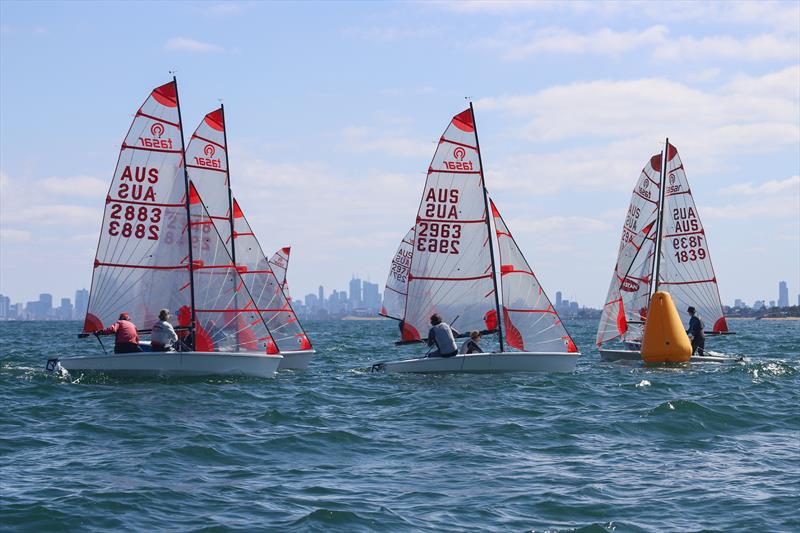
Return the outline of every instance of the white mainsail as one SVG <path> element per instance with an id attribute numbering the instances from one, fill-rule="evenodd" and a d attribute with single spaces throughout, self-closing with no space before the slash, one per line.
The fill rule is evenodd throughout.
<path id="1" fill-rule="evenodd" d="M 726 320 L 723 314 L 717 281 L 711 261 L 707 238 L 689 186 L 684 167 L 675 147 L 669 143 L 667 153 L 666 185 L 664 205 L 662 256 L 659 285 L 660 289 L 669 292 L 679 312 L 683 313 L 689 305 L 695 307 L 699 316 L 705 321 L 706 328 L 716 333 L 728 332 Z"/>
<path id="2" fill-rule="evenodd" d="M 633 192 L 623 227 L 618 256 L 603 309 L 597 335 L 597 346 L 618 338 L 640 342 L 649 301 L 650 285 L 652 278 L 653 258 L 661 176 L 661 153 L 652 156 L 642 171 Z"/>
<path id="3" fill-rule="evenodd" d="M 153 90 L 137 112 L 122 144 L 116 169 L 106 199 L 106 204 L 94 266 L 88 310 L 83 329 L 85 333 L 96 332 L 113 323 L 121 312 L 127 312 L 138 329 L 148 329 L 157 319 L 159 310 L 163 308 L 174 310 L 190 304 L 189 294 L 177 290 L 190 282 L 187 245 L 177 246 L 180 233 L 186 224 L 185 191 L 181 129 L 176 83 L 172 81 Z"/>
<path id="4" fill-rule="evenodd" d="M 234 225 L 234 238 L 236 249 L 236 262 L 248 288 L 271 332 L 279 350 L 285 352 L 312 349 L 312 346 L 279 282 L 256 237 L 237 201 L 233 199 Z"/>
<path id="5" fill-rule="evenodd" d="M 577 348 L 560 319 L 526 259 L 519 248 L 494 203 L 490 202 L 499 250 L 502 293 L 503 331 L 507 345 L 522 351 L 545 352 L 578 352 Z"/>
<path id="6" fill-rule="evenodd" d="M 393 259 L 383 295 L 383 303 L 380 314 L 387 317 L 402 320 L 406 305 L 408 277 L 413 251 L 414 228 L 413 226 L 403 238 Z"/>
<path id="7" fill-rule="evenodd" d="M 487 320 L 496 315 L 496 296 L 494 292 L 494 277 L 485 204 L 483 176 L 481 171 L 474 122 L 471 109 L 467 109 L 453 118 L 441 138 L 429 169 L 415 225 L 414 248 L 408 279 L 408 292 L 403 320 L 403 341 L 420 340 L 420 331 L 428 331 L 430 316 L 436 312 L 460 331 L 491 329 L 487 327 Z"/>
<path id="8" fill-rule="evenodd" d="M 275 341 L 248 287 L 244 283 L 238 266 L 234 264 L 219 228 L 206 208 L 193 182 L 191 182 L 189 203 L 191 220 L 196 327 L 196 351 L 256 351 L 273 354 L 278 352 Z M 179 325 L 190 326 L 190 309 L 184 308 L 178 314 Z M 188 291 L 190 287 L 181 287 L 182 291 Z"/>

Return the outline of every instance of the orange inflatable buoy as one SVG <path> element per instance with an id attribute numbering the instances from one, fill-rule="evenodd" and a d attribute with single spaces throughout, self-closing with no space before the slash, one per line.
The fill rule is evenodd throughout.
<path id="1" fill-rule="evenodd" d="M 645 325 L 641 350 L 641 355 L 644 362 L 649 364 L 658 363 L 681 363 L 689 361 L 692 353 L 691 344 L 669 293 L 658 291 L 652 295 Z"/>

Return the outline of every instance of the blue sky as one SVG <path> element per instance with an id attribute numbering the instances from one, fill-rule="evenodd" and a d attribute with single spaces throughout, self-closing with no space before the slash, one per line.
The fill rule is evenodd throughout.
<path id="1" fill-rule="evenodd" d="M 430 157 L 450 117 L 474 101 L 488 189 L 546 290 L 594 307 L 602 304 L 614 264 L 623 218 L 635 180 L 649 156 L 659 152 L 667 135 L 680 151 L 706 230 L 723 301 L 777 299 L 777 280 L 787 280 L 792 302 L 800 290 L 800 6 L 797 2 L 657 3 L 612 2 L 268 3 L 251 2 L 107 3 L 3 1 L 0 8 L 0 292 L 16 301 L 33 300 L 40 291 L 72 297 L 74 289 L 89 286 L 104 198 L 131 115 L 153 87 L 165 83 L 176 69 L 186 134 L 222 99 L 226 105 L 233 189 L 266 251 L 292 245 L 289 281 L 295 297 L 324 286 L 343 290 L 352 273 L 383 285 L 396 246 L 414 220 Z"/>

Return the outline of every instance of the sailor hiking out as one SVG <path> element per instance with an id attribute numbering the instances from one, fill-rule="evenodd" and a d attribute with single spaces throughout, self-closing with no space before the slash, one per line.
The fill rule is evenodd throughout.
<path id="1" fill-rule="evenodd" d="M 458 347 L 454 337 L 458 335 L 458 331 L 454 330 L 450 325 L 444 322 L 439 314 L 433 314 L 430 319 L 432 327 L 430 328 L 427 343 L 430 348 L 436 345 L 437 350 L 429 354 L 428 357 L 450 357 L 455 356 L 458 352 Z"/>
<path id="2" fill-rule="evenodd" d="M 470 338 L 465 342 L 464 342 L 459 350 L 460 355 L 461 354 L 484 353 L 484 351 L 478 343 L 480 339 L 480 332 L 476 331 L 472 331 L 470 334 Z"/>

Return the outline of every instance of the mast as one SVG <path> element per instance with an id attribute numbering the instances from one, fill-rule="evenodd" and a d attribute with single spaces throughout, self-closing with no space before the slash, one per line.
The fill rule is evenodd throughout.
<path id="1" fill-rule="evenodd" d="M 658 210 L 657 229 L 655 245 L 654 261 L 652 290 L 651 294 L 658 291 L 659 287 L 659 283 L 661 256 L 663 226 L 664 206 L 666 183 L 666 167 L 668 162 L 669 142 L 667 137 L 665 144 L 665 148 L 662 156 L 661 181 L 659 189 L 659 201 Z"/>
<path id="2" fill-rule="evenodd" d="M 495 299 L 500 350 L 501 352 L 505 352 L 504 345 L 503 332 L 501 324 L 504 317 L 501 312 L 497 280 L 497 272 L 494 254 L 492 232 L 490 218 L 490 211 L 487 191 L 485 183 L 483 166 L 473 106 L 470 100 L 470 109 L 473 125 L 475 132 L 476 145 L 479 161 L 481 182 L 484 200 L 486 221 L 487 232 L 491 261 L 492 277 Z"/>
<path id="3" fill-rule="evenodd" d="M 229 204 L 229 220 L 231 235 L 231 255 L 233 264 L 236 265 L 235 240 L 235 232 L 233 207 L 231 183 L 228 152 L 227 135 L 227 129 L 224 108 L 224 104 L 221 103 L 220 107 L 223 121 L 223 137 L 225 148 L 224 150 L 226 162 L 225 161 L 227 187 Z"/>
<path id="4" fill-rule="evenodd" d="M 182 123 L 176 76 L 173 76 L 173 82 L 175 85 L 177 110 L 179 119 L 182 150 L 185 190 L 185 205 L 187 217 L 187 226 L 189 257 L 190 287 L 191 311 L 191 324 L 190 329 L 192 341 L 192 349 L 194 352 L 196 345 L 196 336 L 195 332 L 196 326 L 195 296 L 194 277 L 193 243 L 192 238 L 192 227 L 190 201 L 190 193 L 188 172 L 186 166 L 185 144 Z"/>

